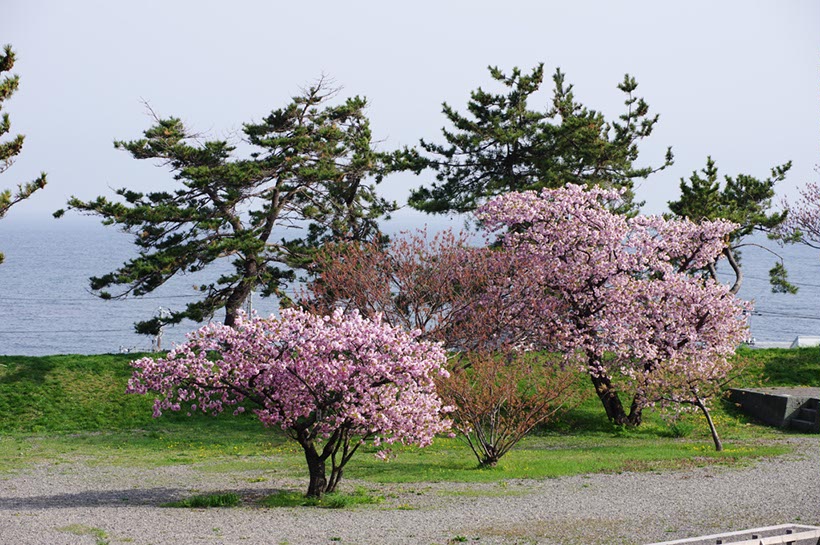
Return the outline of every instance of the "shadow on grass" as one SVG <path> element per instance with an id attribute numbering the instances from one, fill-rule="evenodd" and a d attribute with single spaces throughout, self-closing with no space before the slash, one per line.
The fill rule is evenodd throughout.
<path id="1" fill-rule="evenodd" d="M 28 383 L 39 385 L 46 383 L 46 378 L 53 370 L 57 364 L 55 360 L 59 357 L 14 357 L 13 359 L 8 357 L 0 358 L 0 363 L 7 372 L 0 376 L 0 385 L 6 384 L 13 385 L 16 390 L 23 384 Z"/>
<path id="2" fill-rule="evenodd" d="M 596 398 L 596 402 L 593 406 L 588 402 L 581 406 L 570 410 L 562 414 L 560 418 L 539 426 L 534 430 L 535 434 L 557 433 L 564 434 L 570 434 L 579 432 L 590 433 L 601 433 L 606 434 L 616 432 L 617 428 L 606 417 L 600 404 Z"/>
<path id="3" fill-rule="evenodd" d="M 0 497 L 0 510 L 13 511 L 25 510 L 30 511 L 50 509 L 141 506 L 160 507 L 164 505 L 182 501 L 193 496 L 191 491 L 178 488 L 155 487 L 143 489 L 93 490 L 80 492 L 26 497 Z M 293 492 L 275 488 L 263 489 L 240 489 L 219 491 L 224 494 L 236 494 L 243 502 L 252 504 L 262 498 L 274 495 Z"/>

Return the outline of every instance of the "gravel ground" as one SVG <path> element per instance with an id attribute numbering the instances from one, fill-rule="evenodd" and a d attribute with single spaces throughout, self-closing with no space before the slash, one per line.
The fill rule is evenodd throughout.
<path id="1" fill-rule="evenodd" d="M 240 544 L 443 544 L 465 542 L 478 544 L 639 544 L 784 523 L 820 525 L 820 442 L 816 436 L 790 438 L 795 453 L 740 468 L 714 467 L 671 471 L 588 475 L 539 481 L 527 480 L 488 484 L 418 483 L 411 485 L 377 485 L 342 481 L 343 491 L 359 484 L 386 496 L 382 504 L 339 510 L 311 508 L 262 508 L 182 509 L 160 508 L 161 503 L 209 491 L 235 491 L 247 497 L 260 496 L 282 489 L 302 489 L 304 482 L 281 480 L 252 482 L 259 472 L 204 473 L 185 465 L 152 470 L 78 464 L 44 465 L 0 478 L 0 545 L 135 543 L 139 545 Z"/>

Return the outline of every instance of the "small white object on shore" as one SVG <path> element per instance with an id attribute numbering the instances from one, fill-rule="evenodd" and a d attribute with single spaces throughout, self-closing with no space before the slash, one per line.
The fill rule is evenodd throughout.
<path id="1" fill-rule="evenodd" d="M 792 342 L 784 341 L 758 341 L 754 338 L 746 345 L 750 348 L 785 348 L 783 349 L 810 347 L 820 346 L 820 336 L 814 336 L 798 335 Z"/>

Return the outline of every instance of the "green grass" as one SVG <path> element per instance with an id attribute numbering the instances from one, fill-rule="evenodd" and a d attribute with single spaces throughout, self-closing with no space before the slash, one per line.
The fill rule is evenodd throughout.
<path id="1" fill-rule="evenodd" d="M 265 429 L 250 414 L 210 416 L 169 413 L 156 420 L 151 417 L 152 396 L 124 395 L 131 372 L 127 364 L 135 355 L 103 355 L 99 356 L 0 357 L 0 472 L 17 470 L 42 461 L 56 464 L 79 461 L 87 464 L 124 465 L 132 467 L 153 467 L 184 464 L 204 473 L 240 473 L 249 482 L 272 481 L 281 477 L 308 479 L 302 450 L 277 430 Z M 546 478 L 595 472 L 648 471 L 712 464 L 741 464 L 760 456 L 774 456 L 788 449 L 771 441 L 789 436 L 790 432 L 755 424 L 728 402 L 716 401 L 712 414 L 727 450 L 718 454 L 713 449 L 705 421 L 699 413 L 688 413 L 670 422 L 656 410 L 645 410 L 644 423 L 637 429 L 619 429 L 608 422 L 596 397 L 592 394 L 584 402 L 538 430 L 502 459 L 495 469 L 478 469 L 477 462 L 465 444 L 458 439 L 442 438 L 426 449 L 395 447 L 396 457 L 387 463 L 375 459 L 372 448 L 364 447 L 345 468 L 345 478 L 381 483 L 439 481 L 484 482 L 520 478 Z M 740 350 L 737 357 L 747 365 L 737 385 L 820 385 L 820 348 L 789 350 Z M 580 387 L 592 389 L 587 380 Z"/>
<path id="2" fill-rule="evenodd" d="M 715 452 L 708 437 L 697 434 L 685 439 L 663 437 L 648 429 L 640 432 L 576 433 L 572 435 L 546 432 L 529 437 L 491 469 L 480 469 L 468 448 L 457 438 L 439 438 L 428 448 L 400 447 L 394 448 L 395 458 L 386 463 L 375 458 L 373 447 L 365 447 L 346 467 L 345 478 L 381 483 L 407 483 L 431 481 L 484 482 L 522 478 L 549 478 L 583 473 L 661 470 L 713 464 L 741 464 L 762 456 L 775 456 L 789 451 L 787 446 L 761 443 L 754 433 L 746 432 L 751 439 L 727 439 L 724 452 Z M 9 471 L 29 466 L 35 462 L 63 463 L 78 459 L 87 464 L 122 465 L 133 467 L 151 467 L 186 464 L 203 473 L 223 473 L 242 474 L 246 481 L 272 481 L 278 478 L 295 478 L 307 481 L 307 473 L 303 454 L 298 446 L 285 441 L 281 434 L 257 426 L 242 433 L 224 426 L 211 442 L 198 435 L 202 430 L 180 428 L 161 435 L 132 432 L 35 436 L 20 435 L 0 437 L 0 471 Z M 767 437 L 778 438 L 784 436 L 765 429 Z"/>
<path id="3" fill-rule="evenodd" d="M 627 471 L 655 471 L 716 464 L 731 465 L 747 462 L 757 457 L 778 455 L 788 452 L 788 447 L 775 445 L 731 444 L 718 454 L 708 442 L 650 438 L 646 439 L 634 438 L 563 436 L 534 436 L 526 439 L 506 456 L 493 468 L 479 468 L 475 459 L 458 439 L 439 439 L 428 449 L 401 449 L 390 463 L 381 462 L 372 457 L 364 456 L 353 461 L 346 473 L 347 477 L 384 483 L 443 482 L 494 482 L 500 480 L 532 478 L 540 479 L 590 473 L 615 473 Z"/>
<path id="4" fill-rule="evenodd" d="M 246 471 L 295 468 L 303 464 L 301 451 L 278 431 L 268 430 L 252 419 L 209 418 L 191 422 L 163 422 L 164 417 L 155 422 L 151 430 L 118 430 L 103 432 L 33 434 L 19 433 L 0 435 L 0 472 L 22 468 L 38 462 L 61 463 L 78 459 L 89 465 L 114 465 L 149 468 L 173 465 L 194 465 L 203 472 Z"/>
<path id="5" fill-rule="evenodd" d="M 340 493 L 336 492 L 327 494 L 320 498 L 306 497 L 303 492 L 283 491 L 268 496 L 258 501 L 259 506 L 274 508 L 279 507 L 296 507 L 305 506 L 337 509 L 351 507 L 357 505 L 378 504 L 384 500 L 383 496 L 372 494 L 362 488 L 357 488 L 353 493 Z"/>
<path id="6" fill-rule="evenodd" d="M 803 386 L 820 387 L 820 347 L 810 347 L 794 349 L 751 349 L 742 347 L 737 352 L 735 359 L 736 363 L 742 365 L 746 371 L 738 378 L 737 385 L 743 387 L 766 386 Z"/>
<path id="7" fill-rule="evenodd" d="M 132 354 L 81 356 L 71 355 L 38 357 L 0 356 L 0 432 L 28 432 L 85 431 L 140 428 L 151 425 L 151 398 L 123 395 L 131 372 L 128 362 L 140 356 Z"/>
<path id="8" fill-rule="evenodd" d="M 198 495 L 172 502 L 169 502 L 161 505 L 162 507 L 185 508 L 204 508 L 233 507 L 238 506 L 241 502 L 239 495 L 235 493 L 223 493 L 221 494 Z"/>

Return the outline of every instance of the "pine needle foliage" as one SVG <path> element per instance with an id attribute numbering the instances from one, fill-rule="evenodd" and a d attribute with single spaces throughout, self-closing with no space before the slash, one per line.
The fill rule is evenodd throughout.
<path id="1" fill-rule="evenodd" d="M 624 212 L 635 214 L 642 203 L 634 201 L 634 183 L 672 164 L 673 155 L 670 147 L 660 166 L 638 166 L 639 143 L 651 135 L 660 116 L 650 114 L 649 106 L 644 99 L 636 95 L 637 81 L 627 74 L 617 87 L 625 96 L 625 111 L 615 120 L 607 120 L 601 112 L 584 106 L 576 98 L 573 85 L 567 83 L 565 74 L 558 68 L 552 76 L 553 86 L 552 97 L 545 109 L 531 106 L 544 81 L 544 65 L 540 64 L 527 73 L 517 68 L 506 74 L 496 67 L 488 67 L 494 84 L 500 84 L 503 91 L 496 93 L 479 88 L 471 93 L 465 114 L 444 102 L 442 110 L 449 126 L 442 128 L 443 144 L 421 140 L 419 149 L 406 149 L 396 156 L 402 168 L 419 173 L 429 170 L 436 172 L 437 182 L 417 189 L 411 194 L 410 205 L 428 213 L 469 212 L 489 198 L 512 191 L 561 187 L 568 184 L 625 188 Z"/>
<path id="2" fill-rule="evenodd" d="M 179 118 L 154 118 L 155 123 L 139 140 L 115 142 L 115 147 L 126 151 L 136 159 L 162 162 L 174 176 L 167 190 L 144 193 L 125 187 L 116 191 L 117 200 L 101 196 L 87 202 L 72 196 L 67 208 L 102 217 L 103 224 L 114 225 L 133 235 L 140 254 L 109 274 L 91 278 L 91 289 L 103 298 L 147 295 L 174 276 L 200 271 L 221 258 L 232 259 L 233 271 L 206 285 L 197 286 L 203 297 L 184 308 L 136 324 L 136 332 L 155 335 L 163 325 L 187 319 L 202 321 L 224 307 L 226 325 L 234 325 L 241 306 L 252 291 L 258 289 L 262 296 L 277 296 L 287 305 L 285 288 L 299 270 L 309 264 L 317 247 L 329 240 L 363 240 L 378 234 L 377 219 L 394 210 L 396 205 L 377 196 L 375 186 L 385 175 L 383 155 L 374 149 L 364 97 L 353 97 L 339 103 L 333 100 L 337 92 L 323 79 L 259 122 L 244 124 L 244 137 L 252 152 L 237 158 L 237 147 L 225 140 L 205 140 L 188 129 Z M 287 239 L 280 233 L 293 226 L 302 235 Z"/>
<path id="3" fill-rule="evenodd" d="M 0 218 L 1 220 L 12 206 L 28 198 L 36 191 L 43 188 L 46 184 L 46 173 L 41 173 L 35 180 L 25 183 L 18 184 L 16 190 L 0 189 Z M 16 56 L 10 45 L 5 45 L 0 56 L 0 113 L 3 108 L 3 102 L 11 97 L 19 89 L 19 75 L 2 75 L 12 70 L 16 60 Z M 16 157 L 21 153 L 25 137 L 24 135 L 18 134 L 5 141 L 0 141 L 0 173 L 4 172 L 12 166 Z M 0 118 L 0 139 L 9 133 L 11 129 L 11 123 L 8 113 L 1 113 Z M 0 264 L 5 257 L 0 252 Z"/>

